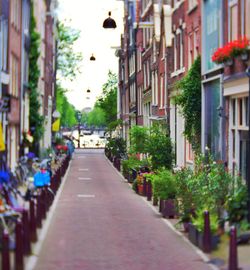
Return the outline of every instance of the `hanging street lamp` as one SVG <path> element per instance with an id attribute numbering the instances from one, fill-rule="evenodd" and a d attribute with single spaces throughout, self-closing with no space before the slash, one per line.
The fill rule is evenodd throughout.
<path id="1" fill-rule="evenodd" d="M 108 14 L 109 16 L 108 18 L 104 20 L 103 24 L 103 28 L 109 29 L 111 28 L 115 29 L 117 26 L 115 20 L 111 18 L 111 12 L 110 10 Z"/>
<path id="2" fill-rule="evenodd" d="M 90 61 L 95 61 L 96 59 L 93 54 L 92 54 L 90 58 Z"/>

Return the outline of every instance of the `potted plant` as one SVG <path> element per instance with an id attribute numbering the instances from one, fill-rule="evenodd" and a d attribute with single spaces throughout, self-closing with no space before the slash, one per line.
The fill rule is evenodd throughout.
<path id="1" fill-rule="evenodd" d="M 197 236 L 196 242 L 194 239 L 194 244 L 196 244 L 200 249 L 204 250 L 204 220 L 205 222 L 204 214 L 205 210 L 204 209 L 200 209 L 200 210 L 196 212 L 196 216 L 192 218 L 192 222 L 190 226 L 191 229 L 193 225 L 197 231 L 196 232 L 196 238 Z M 219 237 L 217 233 L 218 227 L 218 219 L 217 214 L 216 214 L 211 211 L 209 215 L 210 219 L 211 242 L 211 247 L 212 249 L 216 249 L 219 242 Z M 191 239 L 194 236 L 190 236 Z"/>
<path id="2" fill-rule="evenodd" d="M 175 172 L 177 197 L 178 201 L 177 208 L 178 206 L 178 211 L 180 218 L 180 223 L 182 223 L 185 231 L 187 232 L 189 227 L 189 223 L 194 215 L 195 213 L 195 191 L 193 181 L 194 175 L 193 171 L 189 168 L 181 168 L 177 170 L 175 170 Z"/>
<path id="3" fill-rule="evenodd" d="M 159 209 L 164 217 L 173 217 L 177 214 L 175 202 L 176 194 L 176 188 L 175 177 L 172 173 L 171 171 L 165 169 L 160 171 L 159 171 L 155 174 L 152 177 L 152 181 L 153 191 L 154 197 L 155 197 L 159 198 L 160 202 L 160 209 Z"/>

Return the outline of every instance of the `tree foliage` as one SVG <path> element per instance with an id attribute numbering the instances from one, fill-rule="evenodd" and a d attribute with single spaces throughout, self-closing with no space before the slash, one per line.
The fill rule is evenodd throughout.
<path id="1" fill-rule="evenodd" d="M 169 135 L 169 133 L 166 127 L 160 124 L 154 124 L 150 129 L 148 143 L 147 147 L 147 151 L 149 155 L 151 158 L 152 168 L 154 169 L 158 169 L 162 168 L 171 169 L 172 167 L 173 156 L 171 139 Z"/>
<path id="2" fill-rule="evenodd" d="M 135 125 L 131 127 L 130 132 L 130 152 L 135 154 L 138 153 L 147 153 L 147 149 L 149 136 L 149 131 L 147 127 L 144 127 Z"/>
<path id="3" fill-rule="evenodd" d="M 69 103 L 67 98 L 65 94 L 66 91 L 61 87 L 58 84 L 57 89 L 56 107 L 59 112 L 60 112 L 61 116 L 61 125 L 67 127 L 71 127 L 77 124 L 76 114 L 76 110 L 73 105 Z"/>
<path id="4" fill-rule="evenodd" d="M 60 112 L 61 116 L 61 126 L 71 127 L 77 124 L 76 114 L 76 110 L 73 105 L 69 103 L 66 94 L 68 90 L 63 88 L 60 82 L 60 78 L 68 79 L 73 80 L 80 71 L 80 64 L 82 60 L 82 54 L 80 53 L 74 52 L 73 47 L 75 43 L 80 37 L 80 31 L 79 31 L 68 26 L 61 22 L 57 24 L 58 35 L 57 58 L 57 73 L 56 98 L 56 109 Z"/>
<path id="5" fill-rule="evenodd" d="M 98 99 L 95 106 L 101 108 L 105 115 L 105 121 L 107 125 L 117 120 L 117 85 L 118 81 L 117 79 L 117 75 L 109 71 L 108 75 L 108 79 L 106 83 L 103 85 L 102 94 Z"/>
<path id="6" fill-rule="evenodd" d="M 105 113 L 102 108 L 98 107 L 99 106 L 94 106 L 93 110 L 89 112 L 87 119 L 87 123 L 89 126 L 93 126 L 98 127 L 105 126 L 106 124 L 106 120 Z"/>
<path id="7" fill-rule="evenodd" d="M 39 102 L 38 83 L 40 72 L 37 62 L 40 54 L 39 50 L 40 42 L 41 42 L 39 33 L 37 33 L 35 29 L 36 27 L 36 22 L 34 16 L 33 9 L 33 5 L 31 8 L 30 32 L 30 40 L 29 63 L 29 78 L 30 100 L 30 107 L 29 120 L 32 133 L 34 139 L 34 143 L 37 143 L 42 138 L 44 131 L 43 122 L 44 124 L 44 117 L 39 113 L 39 109 L 41 106 L 40 102 Z M 38 149 L 32 149 L 34 151 L 38 152 Z M 33 147 L 34 148 L 34 144 Z"/>
<path id="8" fill-rule="evenodd" d="M 200 55 L 194 62 L 192 66 L 186 76 L 177 84 L 177 89 L 181 92 L 175 99 L 175 103 L 180 106 L 182 114 L 185 120 L 185 127 L 184 134 L 188 140 L 192 145 L 193 150 L 197 153 L 200 151 L 201 127 L 201 60 Z"/>
<path id="9" fill-rule="evenodd" d="M 81 53 L 79 52 L 74 52 L 73 47 L 76 41 L 79 39 L 80 35 L 80 31 L 72 28 L 71 27 L 66 25 L 62 22 L 59 22 L 57 25 L 58 36 L 57 55 L 57 69 L 59 77 L 65 78 L 71 80 L 73 80 L 80 71 L 80 64 L 83 58 Z"/>

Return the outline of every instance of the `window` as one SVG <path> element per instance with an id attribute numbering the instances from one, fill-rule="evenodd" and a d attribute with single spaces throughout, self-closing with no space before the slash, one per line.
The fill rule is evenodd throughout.
<path id="1" fill-rule="evenodd" d="M 244 0 L 244 10 L 245 14 L 244 19 L 244 35 L 246 35 L 249 39 L 250 37 L 250 11 L 249 13 L 250 9 L 250 0 Z"/>
<path id="2" fill-rule="evenodd" d="M 189 1 L 188 5 L 189 3 L 189 10 L 193 9 L 196 5 L 197 7 L 197 0 L 189 0 L 188 3 Z"/>
<path id="3" fill-rule="evenodd" d="M 190 68 L 193 62 L 193 57 L 194 59 L 193 54 L 193 49 L 194 51 L 193 46 L 193 36 L 191 33 L 188 37 L 188 67 Z"/>
<path id="4" fill-rule="evenodd" d="M 140 87 L 139 86 L 137 95 L 138 101 L 138 106 L 137 104 L 138 110 L 138 115 L 142 115 L 142 87 Z"/>
<path id="5" fill-rule="evenodd" d="M 186 139 L 186 157 L 188 162 L 193 162 L 194 158 L 193 149 L 192 151 L 192 146 Z"/>
<path id="6" fill-rule="evenodd" d="M 155 102 L 158 106 L 158 72 L 155 72 Z"/>
<path id="7" fill-rule="evenodd" d="M 232 98 L 230 101 L 230 129 L 229 148 L 231 149 L 230 154 L 230 169 L 235 168 L 236 173 L 240 173 L 243 178 L 245 178 L 246 172 L 246 151 L 247 147 L 248 129 L 248 119 L 247 115 L 248 109 L 247 104 L 248 106 L 248 97 L 239 97 L 237 98 Z"/>
<path id="8" fill-rule="evenodd" d="M 174 71 L 178 70 L 177 69 L 177 39 L 175 35 L 174 37 Z"/>
<path id="9" fill-rule="evenodd" d="M 7 57 L 8 53 L 7 55 L 8 43 L 8 22 L 7 20 L 3 20 L 1 23 L 1 28 L 3 29 L 2 33 L 3 37 L 1 41 L 2 43 L 2 68 L 5 72 L 7 69 Z"/>
<path id="10" fill-rule="evenodd" d="M 11 57 L 10 66 L 11 77 L 11 81 L 10 83 L 11 85 L 10 90 L 10 94 L 14 96 L 18 97 L 18 72 L 19 74 L 18 69 L 19 69 L 18 66 L 19 63 L 17 57 L 15 57 L 12 53 Z"/>
<path id="11" fill-rule="evenodd" d="M 160 108 L 163 108 L 164 106 L 164 77 L 162 76 L 159 78 L 161 79 L 160 90 Z"/>
<path id="12" fill-rule="evenodd" d="M 12 0 L 11 3 L 11 22 L 16 29 L 16 30 L 20 30 L 20 23 L 21 15 L 20 4 L 20 0 Z"/>
<path id="13" fill-rule="evenodd" d="M 230 41 L 235 40 L 238 38 L 238 6 L 237 1 L 234 0 L 229 2 L 229 39 Z"/>
<path id="14" fill-rule="evenodd" d="M 141 71 L 142 64 L 142 60 L 140 48 L 138 49 L 137 50 L 137 71 Z"/>
<path id="15" fill-rule="evenodd" d="M 183 32 L 184 31 L 180 30 L 179 40 L 180 44 L 180 51 L 179 54 L 180 52 L 179 58 L 180 56 L 180 68 L 183 68 Z"/>
<path id="16" fill-rule="evenodd" d="M 175 0 L 173 1 L 174 3 L 174 8 L 177 8 L 179 3 L 180 3 L 180 0 Z"/>
<path id="17" fill-rule="evenodd" d="M 196 59 L 199 54 L 199 43 L 198 36 L 198 32 L 197 28 L 194 32 L 194 33 L 193 37 L 194 35 L 193 48 L 193 59 Z"/>

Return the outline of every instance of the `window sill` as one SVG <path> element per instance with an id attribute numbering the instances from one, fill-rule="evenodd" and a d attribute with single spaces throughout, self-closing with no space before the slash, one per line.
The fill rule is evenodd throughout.
<path id="1" fill-rule="evenodd" d="M 185 71 L 185 67 L 180 68 L 182 69 L 177 70 L 172 73 L 171 74 L 171 78 L 178 76 L 180 74 L 184 73 Z"/>
<path id="2" fill-rule="evenodd" d="M 195 11 L 198 6 L 198 3 L 196 3 L 193 7 L 189 8 L 189 10 L 187 12 L 188 16 L 189 15 L 194 11 Z"/>

